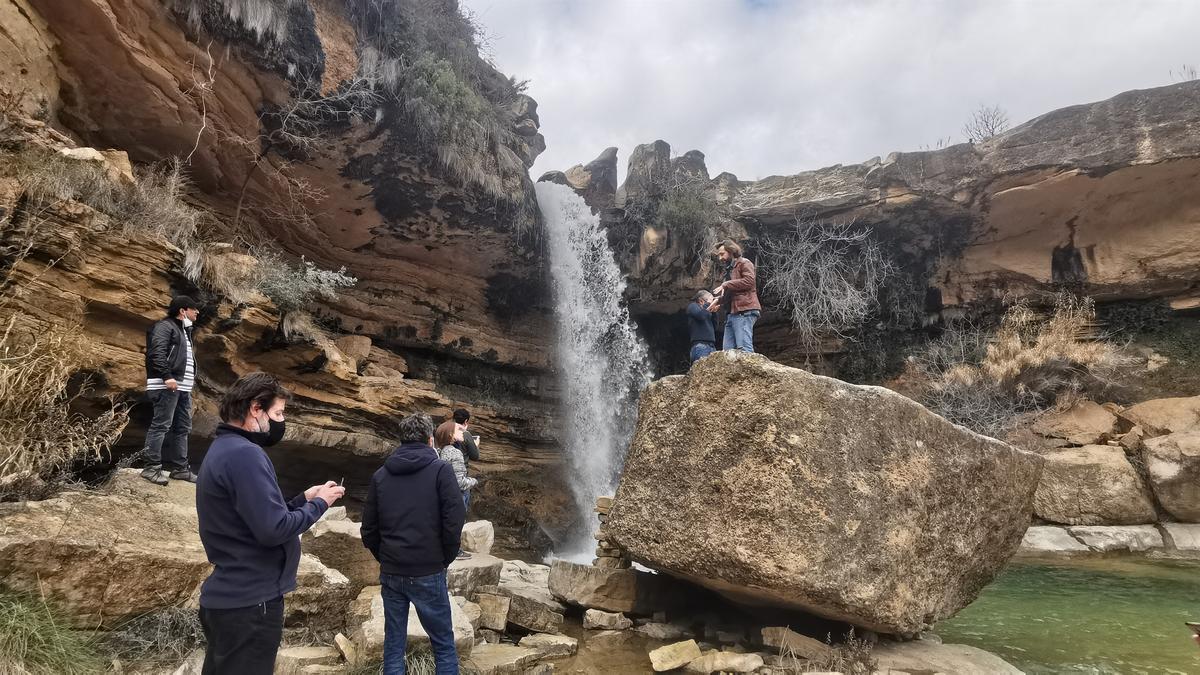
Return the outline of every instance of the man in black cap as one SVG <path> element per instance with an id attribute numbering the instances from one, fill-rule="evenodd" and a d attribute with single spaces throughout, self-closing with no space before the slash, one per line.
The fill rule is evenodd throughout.
<path id="1" fill-rule="evenodd" d="M 192 424 L 192 406 L 191 393 L 196 379 L 196 363 L 191 329 L 199 314 L 198 303 L 183 295 L 173 298 L 165 317 L 148 328 L 146 348 L 147 397 L 153 407 L 153 418 L 147 431 L 143 453 L 145 467 L 140 476 L 157 485 L 168 485 L 168 478 L 196 483 L 196 476 L 188 465 L 188 437 Z"/>

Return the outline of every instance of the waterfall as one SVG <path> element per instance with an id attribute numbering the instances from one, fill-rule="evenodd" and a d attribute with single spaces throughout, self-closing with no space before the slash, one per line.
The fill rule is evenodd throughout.
<path id="1" fill-rule="evenodd" d="M 568 481 L 576 509 L 586 527 L 558 553 L 567 557 L 591 558 L 597 521 L 593 513 L 596 497 L 614 492 L 633 430 L 638 392 L 651 380 L 646 347 L 639 338 L 622 299 L 626 284 L 599 220 L 581 198 L 567 186 L 543 182 L 536 184 L 536 192 L 546 231 L 556 314 L 556 365 L 561 391 L 562 432 Z"/>

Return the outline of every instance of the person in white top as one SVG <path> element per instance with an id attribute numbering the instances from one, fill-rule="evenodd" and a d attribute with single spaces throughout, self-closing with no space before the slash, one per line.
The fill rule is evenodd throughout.
<path id="1" fill-rule="evenodd" d="M 146 434 L 142 455 L 145 467 L 140 476 L 153 483 L 166 486 L 170 479 L 197 482 L 188 462 L 188 437 L 192 424 L 192 406 L 191 393 L 196 379 L 196 365 L 192 326 L 199 316 L 198 304 L 188 296 L 176 296 L 169 305 L 167 317 L 155 323 L 148 329 L 146 347 L 147 397 L 153 407 L 153 417 Z"/>

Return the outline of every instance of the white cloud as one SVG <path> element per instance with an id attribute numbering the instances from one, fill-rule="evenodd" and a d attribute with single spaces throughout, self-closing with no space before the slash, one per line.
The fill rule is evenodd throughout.
<path id="1" fill-rule="evenodd" d="M 634 145 L 662 138 L 679 154 L 694 148 L 705 152 L 710 172 L 731 171 L 744 180 L 860 161 L 895 150 L 912 150 L 948 137 L 961 142 L 963 121 L 981 104 L 1001 104 L 1015 124 L 1059 107 L 1107 98 L 1125 90 L 1169 84 L 1182 64 L 1200 64 L 1194 26 L 1200 25 L 1200 2 L 1099 0 L 874 2 L 777 0 L 462 0 L 489 33 L 493 59 L 503 72 L 531 80 L 529 93 L 537 100 L 547 147 L 532 175 L 592 160 L 605 146 L 619 146 L 621 171 Z"/>

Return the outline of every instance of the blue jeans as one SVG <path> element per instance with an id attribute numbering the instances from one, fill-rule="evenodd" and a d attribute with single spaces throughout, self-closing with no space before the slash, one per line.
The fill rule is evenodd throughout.
<path id="1" fill-rule="evenodd" d="M 442 571 L 433 575 L 413 577 L 381 573 L 380 577 L 385 614 L 384 660 L 383 675 L 404 675 L 406 671 L 405 656 L 410 602 L 415 608 L 419 619 L 429 637 L 436 664 L 436 675 L 456 675 L 459 671 L 446 573 Z"/>
<path id="2" fill-rule="evenodd" d="M 190 392 L 164 390 L 149 390 L 146 395 L 153 407 L 153 417 L 146 434 L 143 455 L 147 467 L 162 467 L 170 471 L 188 469 L 188 438 L 192 425 L 192 404 Z"/>
<path id="3" fill-rule="evenodd" d="M 754 352 L 753 343 L 753 328 L 760 314 L 760 310 L 750 310 L 735 314 L 731 313 L 727 317 L 723 340 L 723 350 L 739 349 L 748 352 Z"/>
<path id="4" fill-rule="evenodd" d="M 711 343 L 701 342 L 697 342 L 692 344 L 690 352 L 690 362 L 692 363 L 716 351 L 715 346 Z"/>

